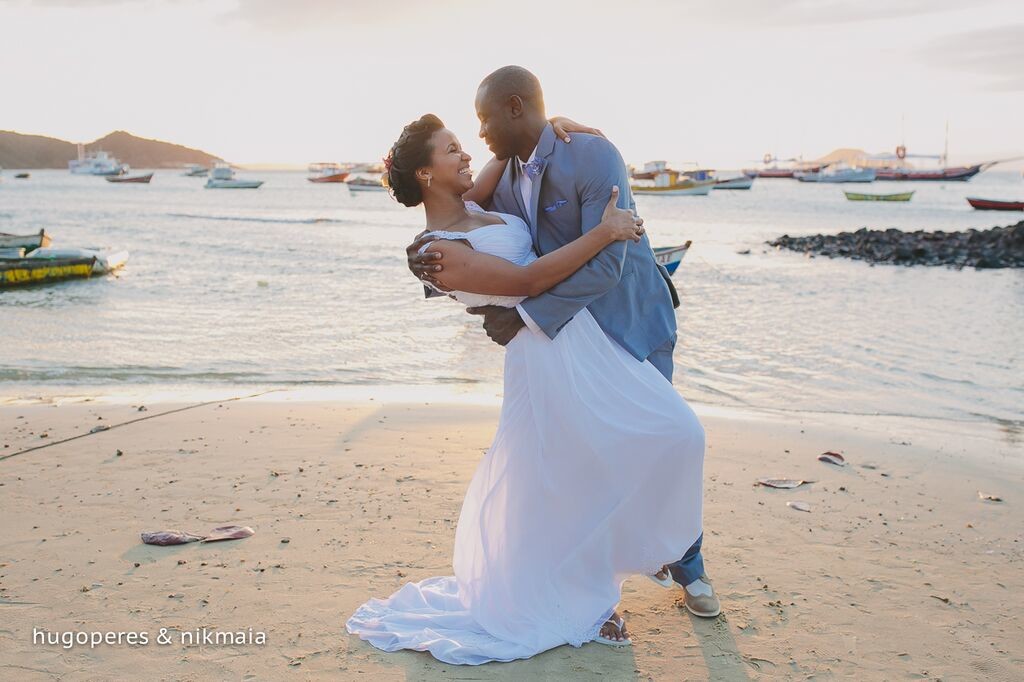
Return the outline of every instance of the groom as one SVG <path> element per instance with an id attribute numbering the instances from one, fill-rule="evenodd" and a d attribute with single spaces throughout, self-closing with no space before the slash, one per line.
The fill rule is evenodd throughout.
<path id="1" fill-rule="evenodd" d="M 480 136 L 499 160 L 509 160 L 488 209 L 520 216 L 530 227 L 537 253 L 544 255 L 572 241 L 599 224 L 612 186 L 619 186 L 619 207 L 635 210 L 625 165 L 617 149 L 603 137 L 575 134 L 570 144 L 558 143 L 546 117 L 540 83 L 532 73 L 519 66 L 505 66 L 487 76 L 478 87 L 475 105 L 480 124 Z M 657 264 L 645 235 L 639 245 L 624 241 L 611 244 L 579 271 L 540 296 L 527 299 L 513 309 L 491 306 L 470 309 L 471 313 L 483 315 L 485 332 L 496 342 L 504 346 L 525 326 L 552 339 L 581 310 L 587 307 L 605 333 L 639 361 L 649 360 L 671 383 L 676 329 L 673 307 L 674 292 L 668 272 Z M 686 607 L 697 616 L 714 617 L 720 612 L 719 601 L 705 573 L 701 553 L 702 535 L 680 560 L 669 566 L 672 579 L 684 589 Z M 414 273 L 426 273 L 438 267 L 438 261 L 414 254 L 409 264 Z"/>

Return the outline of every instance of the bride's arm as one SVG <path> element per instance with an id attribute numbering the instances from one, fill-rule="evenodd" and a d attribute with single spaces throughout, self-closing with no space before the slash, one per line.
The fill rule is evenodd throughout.
<path id="1" fill-rule="evenodd" d="M 507 162 L 492 157 L 474 179 L 474 186 L 462 196 L 464 201 L 472 201 L 483 207 L 488 207 L 494 192 L 504 172 Z M 603 133 L 598 129 L 583 125 L 565 117 L 556 116 L 550 119 L 556 137 L 566 143 L 571 141 L 570 133 L 584 133 L 597 135 L 603 137 Z"/>
<path id="2" fill-rule="evenodd" d="M 636 226 L 636 220 L 631 211 L 617 208 L 618 188 L 613 186 L 611 198 L 599 225 L 575 240 L 525 266 L 517 265 L 499 257 L 476 251 L 460 241 L 439 240 L 432 243 L 427 250 L 442 253 L 445 267 L 435 278 L 447 289 L 488 295 L 507 296 L 537 296 L 573 274 L 611 243 L 628 239 L 638 242 L 644 228 Z"/>

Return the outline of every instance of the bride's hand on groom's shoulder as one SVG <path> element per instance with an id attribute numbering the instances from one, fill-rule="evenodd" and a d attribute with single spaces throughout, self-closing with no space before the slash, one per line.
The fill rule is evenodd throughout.
<path id="1" fill-rule="evenodd" d="M 439 237 L 430 235 L 422 231 L 406 249 L 407 257 L 407 264 L 412 274 L 422 281 L 428 282 L 441 291 L 451 291 L 438 282 L 435 276 L 444 269 L 441 264 L 442 254 L 438 252 L 430 251 L 419 253 L 420 249 L 424 246 L 439 239 Z"/>
<path id="2" fill-rule="evenodd" d="M 605 137 L 599 129 L 586 126 L 566 117 L 560 116 L 554 116 L 549 120 L 557 137 L 567 143 L 571 142 L 570 133 L 582 133 L 596 135 L 601 137 Z"/>

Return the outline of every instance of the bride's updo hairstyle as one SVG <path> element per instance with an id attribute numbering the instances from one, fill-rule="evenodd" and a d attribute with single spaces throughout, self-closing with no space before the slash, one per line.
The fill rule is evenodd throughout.
<path id="1" fill-rule="evenodd" d="M 437 131 L 445 127 L 443 122 L 434 114 L 427 114 L 404 127 L 400 136 L 392 147 L 384 161 L 387 170 L 386 174 L 387 184 L 394 198 L 407 207 L 414 207 L 420 204 L 423 199 L 421 187 L 415 173 L 419 169 L 430 165 L 433 151 L 430 141 L 431 136 Z"/>

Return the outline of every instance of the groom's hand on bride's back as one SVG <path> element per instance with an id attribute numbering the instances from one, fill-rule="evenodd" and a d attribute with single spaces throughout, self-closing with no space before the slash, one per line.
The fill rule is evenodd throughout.
<path id="1" fill-rule="evenodd" d="M 525 324 L 517 309 L 491 305 L 467 308 L 467 312 L 474 315 L 482 315 L 484 319 L 483 326 L 489 338 L 500 345 L 505 346 L 511 341 Z"/>
<path id="2" fill-rule="evenodd" d="M 421 254 L 419 250 L 424 246 L 438 239 L 436 236 L 424 236 L 428 233 L 423 232 L 406 248 L 407 264 L 412 274 L 422 281 L 428 282 L 439 289 L 445 291 L 450 291 L 437 281 L 436 276 L 443 268 L 441 264 L 442 253 L 429 251 Z"/>

